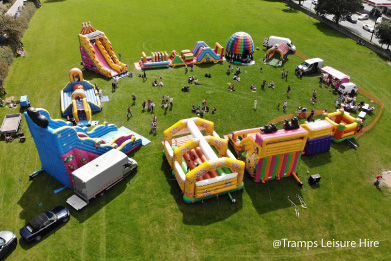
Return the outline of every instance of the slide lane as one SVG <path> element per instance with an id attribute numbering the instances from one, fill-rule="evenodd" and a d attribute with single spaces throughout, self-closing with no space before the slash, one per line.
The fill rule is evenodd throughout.
<path id="1" fill-rule="evenodd" d="M 199 165 L 200 165 L 207 160 L 201 149 L 198 146 L 182 156 L 190 169 L 191 170 L 195 168 Z M 217 172 L 214 170 L 210 170 L 210 171 L 206 173 L 201 177 L 196 180 L 198 181 L 205 180 L 219 176 Z"/>
<path id="2" fill-rule="evenodd" d="M 119 74 L 118 72 L 111 68 L 101 53 L 97 45 L 96 44 L 92 44 L 93 47 L 95 52 L 96 58 L 102 65 L 105 68 L 111 71 L 112 76 L 115 76 Z"/>

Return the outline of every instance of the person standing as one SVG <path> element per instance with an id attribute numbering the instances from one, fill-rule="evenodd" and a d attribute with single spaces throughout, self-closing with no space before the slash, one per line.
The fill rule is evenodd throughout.
<path id="1" fill-rule="evenodd" d="M 258 101 L 257 100 L 256 98 L 254 101 L 254 111 L 256 111 Z"/>
<path id="2" fill-rule="evenodd" d="M 132 95 L 133 106 L 134 105 L 136 101 L 136 97 L 134 93 Z"/>
<path id="3" fill-rule="evenodd" d="M 116 86 L 115 87 L 115 83 L 113 80 L 112 85 L 112 92 L 115 92 Z"/>
<path id="4" fill-rule="evenodd" d="M 145 108 L 146 102 L 147 101 L 143 100 L 142 105 L 142 111 L 145 111 Z"/>
<path id="5" fill-rule="evenodd" d="M 260 67 L 260 71 L 262 74 L 263 70 L 263 67 Z"/>
<path id="6" fill-rule="evenodd" d="M 285 113 L 287 106 L 287 102 L 285 99 L 283 106 L 283 110 Z"/>
<path id="7" fill-rule="evenodd" d="M 132 117 L 133 117 L 130 106 L 128 106 L 127 113 L 127 117 L 129 120 L 129 114 L 131 118 Z"/>
<path id="8" fill-rule="evenodd" d="M 147 78 L 146 71 L 144 69 L 143 74 L 143 80 L 146 80 Z"/>
<path id="9" fill-rule="evenodd" d="M 288 85 L 287 92 L 287 96 L 289 99 L 289 92 L 290 94 L 291 89 L 290 85 Z"/>
<path id="10" fill-rule="evenodd" d="M 173 97 L 170 97 L 170 107 L 172 110 L 173 104 Z"/>
<path id="11" fill-rule="evenodd" d="M 191 66 L 191 72 L 193 72 L 193 69 L 194 65 L 192 61 Z"/>
<path id="12" fill-rule="evenodd" d="M 282 80 L 285 76 L 285 69 L 283 69 L 281 74 L 282 78 Z"/>

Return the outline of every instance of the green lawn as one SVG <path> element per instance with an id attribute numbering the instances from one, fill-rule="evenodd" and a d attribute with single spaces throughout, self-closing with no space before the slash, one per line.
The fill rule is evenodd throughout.
<path id="1" fill-rule="evenodd" d="M 148 80 L 144 82 L 138 77 L 122 79 L 116 92 L 111 93 L 111 81 L 85 70 L 85 78 L 103 89 L 103 95 L 109 96 L 110 102 L 103 104 L 103 111 L 93 115 L 93 120 L 104 121 L 129 128 L 150 139 L 153 143 L 130 154 L 139 164 L 139 171 L 79 212 L 71 210 L 72 217 L 69 223 L 44 238 L 42 242 L 31 244 L 21 243 L 8 259 L 15 260 L 28 260 L 166 259 L 296 259 L 313 260 L 336 259 L 367 259 L 388 260 L 390 256 L 390 191 L 384 188 L 380 191 L 373 186 L 374 177 L 384 168 L 391 169 L 390 154 L 390 96 L 391 68 L 384 59 L 352 40 L 328 28 L 300 12 L 287 10 L 284 4 L 278 1 L 188 0 L 159 1 L 45 0 L 41 9 L 37 10 L 23 39 L 28 57 L 16 59 L 5 82 L 5 86 L 10 96 L 28 95 L 33 106 L 47 109 L 53 119 L 60 118 L 60 90 L 68 83 L 68 71 L 75 67 L 81 68 L 77 34 L 81 31 L 81 22 L 90 21 L 95 28 L 104 32 L 112 42 L 115 53 L 121 52 L 123 61 L 136 76 L 139 72 L 132 65 L 139 60 L 142 50 L 148 55 L 152 51 L 191 50 L 197 41 L 204 41 L 213 48 L 216 41 L 225 46 L 231 35 L 239 30 L 249 33 L 260 50 L 254 53 L 255 65 L 242 68 L 241 82 L 235 84 L 236 92 L 227 92 L 226 87 L 232 76 L 225 75 L 228 63 L 196 65 L 193 73 L 204 85 L 192 86 L 189 94 L 179 91 L 192 73 L 185 74 L 184 67 L 147 71 Z M 298 51 L 308 57 L 320 57 L 329 65 L 351 76 L 351 81 L 384 101 L 384 111 L 376 126 L 354 142 L 360 146 L 356 152 L 345 144 L 333 144 L 331 152 L 303 158 L 299 166 L 299 176 L 305 183 L 301 190 L 292 177 L 263 184 L 253 182 L 246 173 L 244 191 L 232 193 L 238 204 L 231 205 L 227 196 L 207 200 L 203 203 L 187 205 L 183 202 L 179 187 L 171 175 L 168 163 L 162 157 L 162 132 L 179 120 L 194 117 L 190 108 L 207 98 L 209 107 L 217 106 L 217 115 L 207 114 L 205 118 L 214 122 L 216 132 L 221 136 L 236 130 L 261 126 L 284 113 L 276 108 L 278 103 L 284 103 L 288 83 L 292 87 L 287 113 L 295 113 L 299 105 L 310 109 L 334 111 L 335 95 L 318 86 L 318 75 L 305 76 L 301 81 L 294 76 L 294 68 L 304 60 L 297 55 L 290 55 L 282 68 L 274 68 L 260 62 L 266 50 L 262 47 L 263 39 L 271 35 L 290 37 Z M 0 141 L 0 230 L 18 231 L 28 221 L 40 212 L 58 205 L 66 205 L 65 200 L 73 194 L 69 188 L 57 194 L 53 193 L 61 184 L 46 174 L 41 174 L 30 182 L 27 175 L 41 168 L 34 142 L 23 119 L 22 125 L 27 137 L 26 143 Z M 319 246 L 308 250 L 304 247 L 273 249 L 273 241 L 282 238 L 307 241 L 368 239 L 380 241 L 379 248 L 327 248 Z M 151 99 L 158 105 L 165 94 L 174 97 L 174 108 L 166 113 L 160 108 L 155 109 L 158 120 L 158 135 L 150 134 L 149 121 L 153 118 L 149 112 L 141 112 L 142 99 Z M 294 194 L 301 194 L 309 209 L 300 209 L 300 218 L 296 217 L 287 196 L 297 201 Z M 252 93 L 249 88 L 253 82 L 258 88 L 264 79 L 276 82 L 276 88 Z M 312 188 L 307 183 L 307 169 L 312 174 L 319 173 L 322 177 L 319 188 Z M 137 97 L 137 102 L 132 108 L 134 117 L 127 121 L 126 112 L 133 92 Z M 164 77 L 164 88 L 151 88 L 151 81 L 160 76 Z M 318 101 L 314 106 L 309 103 L 314 88 L 318 91 Z M 0 118 L 7 114 L 16 113 L 16 109 L 0 108 Z M 280 78 L 281 69 L 289 70 L 288 82 Z M 255 97 L 259 100 L 257 112 L 252 110 Z M 367 123 L 372 122 L 380 110 L 376 110 L 373 116 L 369 116 Z M 204 77 L 206 72 L 213 74 L 211 80 Z M 367 100 L 359 95 L 359 100 Z"/>

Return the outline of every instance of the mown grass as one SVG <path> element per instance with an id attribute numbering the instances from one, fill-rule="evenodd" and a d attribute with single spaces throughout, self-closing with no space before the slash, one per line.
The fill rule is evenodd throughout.
<path id="1" fill-rule="evenodd" d="M 110 99 L 101 112 L 94 115 L 94 120 L 105 121 L 130 128 L 150 139 L 152 143 L 131 154 L 140 164 L 138 173 L 124 181 L 80 212 L 72 211 L 72 220 L 39 243 L 30 245 L 21 243 L 10 258 L 15 260 L 72 259 L 94 260 L 99 259 L 255 259 L 357 259 L 369 258 L 386 259 L 390 257 L 389 242 L 389 192 L 376 190 L 372 183 L 381 168 L 390 168 L 389 111 L 390 100 L 389 83 L 391 79 L 390 69 L 385 60 L 349 39 L 299 12 L 289 11 L 279 1 L 123 1 L 82 0 L 54 1 L 46 0 L 34 16 L 23 40 L 28 57 L 16 59 L 5 83 L 7 91 L 16 98 L 27 93 L 33 106 L 44 108 L 50 112 L 52 118 L 60 118 L 60 90 L 67 84 L 69 69 L 81 66 L 77 35 L 80 31 L 82 22 L 91 21 L 93 26 L 107 35 L 112 43 L 115 52 L 121 52 L 123 60 L 137 76 L 133 63 L 137 62 L 142 52 L 192 49 L 196 41 L 203 40 L 213 48 L 216 41 L 224 46 L 229 37 L 237 31 L 247 31 L 261 50 L 255 52 L 256 65 L 242 68 L 241 82 L 235 85 L 237 92 L 227 92 L 227 84 L 232 78 L 226 75 L 227 63 L 195 66 L 194 72 L 185 74 L 185 68 L 147 71 L 148 80 L 144 82 L 138 77 L 122 79 L 116 92 L 111 93 L 111 81 L 88 71 L 83 72 L 86 79 L 97 84 Z M 254 183 L 246 174 L 244 191 L 232 194 L 237 200 L 237 205 L 231 205 L 226 195 L 189 206 L 184 203 L 178 186 L 170 173 L 169 166 L 162 156 L 162 132 L 180 119 L 193 117 L 190 108 L 207 98 L 209 107 L 218 107 L 217 115 L 207 114 L 205 118 L 214 122 L 217 134 L 223 135 L 239 129 L 263 126 L 270 120 L 284 114 L 275 107 L 284 101 L 288 84 L 292 87 L 287 113 L 295 113 L 298 105 L 312 109 L 334 111 L 335 96 L 324 88 L 318 88 L 317 75 L 305 77 L 301 80 L 294 77 L 294 69 L 303 59 L 291 54 L 283 68 L 289 71 L 288 82 L 280 78 L 281 68 L 274 68 L 260 63 L 265 51 L 262 47 L 263 38 L 271 35 L 289 37 L 300 52 L 309 57 L 322 57 L 326 64 L 338 69 L 351 76 L 351 81 L 385 101 L 383 115 L 373 129 L 354 142 L 360 146 L 356 152 L 345 144 L 333 144 L 330 152 L 303 159 L 299 166 L 299 175 L 306 185 L 301 190 L 291 178 L 262 184 Z M 68 189 L 54 195 L 53 191 L 62 185 L 46 174 L 39 175 L 34 181 L 28 181 L 28 174 L 40 168 L 40 161 L 27 125 L 23 121 L 22 126 L 27 135 L 26 144 L 1 142 L 0 189 L 0 230 L 18 231 L 26 222 L 40 212 L 56 205 L 63 205 L 72 192 Z M 282 238 L 293 240 L 357 240 L 364 238 L 380 241 L 380 248 L 289 248 L 273 249 L 272 241 Z M 160 104 L 161 96 L 167 94 L 174 97 L 174 108 L 166 112 L 156 107 L 158 119 L 158 136 L 150 133 L 149 124 L 152 114 L 141 111 L 141 101 L 148 98 Z M 297 218 L 286 196 L 295 199 L 295 194 L 301 195 L 309 208 L 305 210 L 300 208 L 300 217 Z M 249 88 L 253 82 L 259 87 L 263 79 L 276 81 L 276 88 L 252 93 Z M 179 91 L 192 73 L 200 79 L 202 86 L 191 86 L 190 94 Z M 311 174 L 320 173 L 322 178 L 319 188 L 307 186 L 307 169 Z M 131 93 L 137 95 L 137 102 L 132 108 L 134 117 L 126 121 L 126 107 L 131 104 Z M 164 88 L 151 88 L 151 81 L 160 76 L 164 77 Z M 318 102 L 312 107 L 309 100 L 314 89 L 318 90 Z M 10 113 L 16 113 L 15 109 L 0 108 L 0 117 Z M 252 110 L 255 97 L 259 100 L 257 112 Z M 213 74 L 210 80 L 202 76 L 207 72 Z M 376 112 L 367 119 L 368 124 L 376 117 Z"/>

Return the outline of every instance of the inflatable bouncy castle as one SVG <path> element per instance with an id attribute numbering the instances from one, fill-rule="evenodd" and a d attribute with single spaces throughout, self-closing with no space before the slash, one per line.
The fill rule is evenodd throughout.
<path id="1" fill-rule="evenodd" d="M 61 112 L 64 117 L 72 116 L 75 120 L 78 126 L 90 126 L 91 124 L 92 112 L 100 112 L 102 108 L 99 95 L 97 91 L 93 85 L 87 81 L 83 80 L 83 75 L 80 69 L 76 68 L 70 69 L 69 76 L 70 81 L 61 91 Z"/>
<path id="2" fill-rule="evenodd" d="M 233 63 L 242 64 L 252 64 L 253 62 L 254 45 L 253 41 L 251 37 L 248 33 L 242 32 L 237 32 L 230 37 L 227 43 L 225 55 L 226 60 L 228 61 L 232 61 Z"/>
<path id="3" fill-rule="evenodd" d="M 243 178 L 245 166 L 244 162 L 237 160 L 228 148 L 228 142 L 218 136 L 214 129 L 214 123 L 200 118 L 190 118 L 178 122 L 164 131 L 164 153 L 183 194 L 183 198 L 186 203 L 192 203 L 213 197 L 243 189 Z M 206 136 L 202 135 L 201 131 L 205 131 Z M 173 139 L 173 137 L 179 135 L 179 138 Z M 182 135 L 189 134 L 185 136 Z"/>

